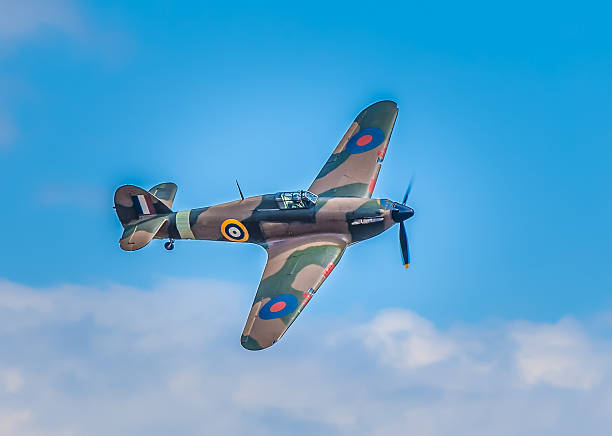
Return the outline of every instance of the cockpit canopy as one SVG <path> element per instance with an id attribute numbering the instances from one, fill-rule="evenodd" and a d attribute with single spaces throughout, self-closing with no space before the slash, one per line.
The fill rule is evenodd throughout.
<path id="1" fill-rule="evenodd" d="M 314 194 L 308 191 L 297 191 L 293 192 L 281 192 L 276 195 L 276 199 L 278 203 L 279 209 L 303 209 L 312 207 L 316 204 L 318 197 Z"/>

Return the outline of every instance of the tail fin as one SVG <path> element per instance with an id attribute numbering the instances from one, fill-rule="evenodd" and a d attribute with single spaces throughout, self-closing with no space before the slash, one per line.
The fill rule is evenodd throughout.
<path id="1" fill-rule="evenodd" d="M 117 189 L 114 199 L 116 212 L 119 219 L 124 228 L 123 234 L 120 240 L 120 247 L 125 250 L 132 251 L 143 247 L 149 243 L 168 220 L 168 214 L 172 214 L 171 206 L 176 190 L 176 185 L 169 183 L 156 186 L 151 190 L 161 194 L 163 198 L 159 198 L 151 193 L 133 185 L 126 185 Z"/>
<path id="2" fill-rule="evenodd" d="M 149 217 L 153 215 L 164 214 L 169 214 L 173 212 L 161 199 L 141 188 L 131 185 L 126 185 L 117 189 L 114 199 L 116 212 L 121 224 L 125 227 L 129 224 Z"/>

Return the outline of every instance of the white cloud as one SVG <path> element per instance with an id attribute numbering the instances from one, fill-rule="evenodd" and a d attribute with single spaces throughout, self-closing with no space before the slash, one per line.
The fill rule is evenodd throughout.
<path id="1" fill-rule="evenodd" d="M 239 336 L 253 295 L 231 283 L 209 281 L 168 280 L 147 291 L 115 285 L 102 287 L 62 286 L 38 289 L 4 281 L 0 288 L 0 434 L 16 435 L 201 434 L 315 434 L 385 435 L 389 434 L 452 435 L 580 434 L 607 435 L 612 422 L 611 343 L 596 336 L 577 320 L 565 319 L 553 324 L 521 322 L 453 326 L 442 331 L 428 320 L 406 310 L 385 310 L 363 325 L 347 319 L 330 321 L 316 316 L 313 311 L 304 313 L 279 344 L 264 352 L 247 352 L 239 346 Z"/>
<path id="2" fill-rule="evenodd" d="M 20 370 L 13 368 L 7 368 L 0 371 L 0 380 L 2 383 L 5 392 L 10 393 L 15 393 L 19 392 L 22 388 L 24 383 L 23 377 Z"/>
<path id="3" fill-rule="evenodd" d="M 524 381 L 528 384 L 549 384 L 553 386 L 589 390 L 599 383 L 612 363 L 610 349 L 606 344 L 606 350 L 597 349 L 602 344 L 595 344 L 575 321 L 564 319 L 553 325 L 535 325 L 531 324 L 518 326 L 511 333 L 511 337 L 516 341 L 518 348 L 515 357 L 518 368 Z"/>
<path id="4" fill-rule="evenodd" d="M 453 352 L 455 347 L 453 343 L 438 333 L 430 322 L 409 311 L 394 310 L 385 312 L 379 315 L 372 321 L 366 324 L 359 330 L 359 334 L 368 348 L 379 355 L 387 364 L 400 368 L 417 368 L 435 363 L 447 359 Z"/>
<path id="5" fill-rule="evenodd" d="M 32 412 L 26 409 L 22 409 L 18 410 L 14 410 L 0 411 L 0 434 L 8 436 L 23 434 L 19 432 L 23 427 L 31 418 Z"/>
<path id="6" fill-rule="evenodd" d="M 82 54 L 94 55 L 98 60 L 102 60 L 110 66 L 122 61 L 134 47 L 134 42 L 130 36 L 124 32 L 112 16 L 103 16 L 95 17 L 87 12 L 86 8 L 82 5 L 70 0 L 0 0 L 0 54 L 6 55 L 12 53 L 14 48 L 25 42 L 33 41 L 38 42 L 47 40 L 49 35 L 58 34 L 67 36 L 69 40 L 82 50 Z"/>
<path id="7" fill-rule="evenodd" d="M 0 0 L 0 41 L 10 42 L 23 38 L 39 29 L 49 28 L 59 30 L 66 33 L 73 34 L 80 33 L 82 26 L 81 20 L 70 2 L 61 0 Z"/>

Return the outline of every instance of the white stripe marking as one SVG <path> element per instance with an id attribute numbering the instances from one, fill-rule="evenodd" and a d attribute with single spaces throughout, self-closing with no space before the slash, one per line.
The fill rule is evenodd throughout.
<path id="1" fill-rule="evenodd" d="M 151 213 L 151 211 L 149 209 L 145 199 L 144 195 L 138 195 L 137 197 L 139 201 L 140 205 L 144 215 L 152 214 Z"/>

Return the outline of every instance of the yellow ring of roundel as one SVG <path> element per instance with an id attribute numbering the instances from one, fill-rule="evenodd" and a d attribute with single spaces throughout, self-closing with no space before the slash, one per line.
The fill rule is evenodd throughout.
<path id="1" fill-rule="evenodd" d="M 249 239 L 249 234 L 245 226 L 239 221 L 235 219 L 226 219 L 221 225 L 221 232 L 224 237 L 229 240 L 233 242 L 245 242 Z M 243 231 L 244 235 L 241 239 L 237 239 L 233 237 L 226 232 L 226 227 L 230 224 L 234 224 L 240 228 Z"/>

